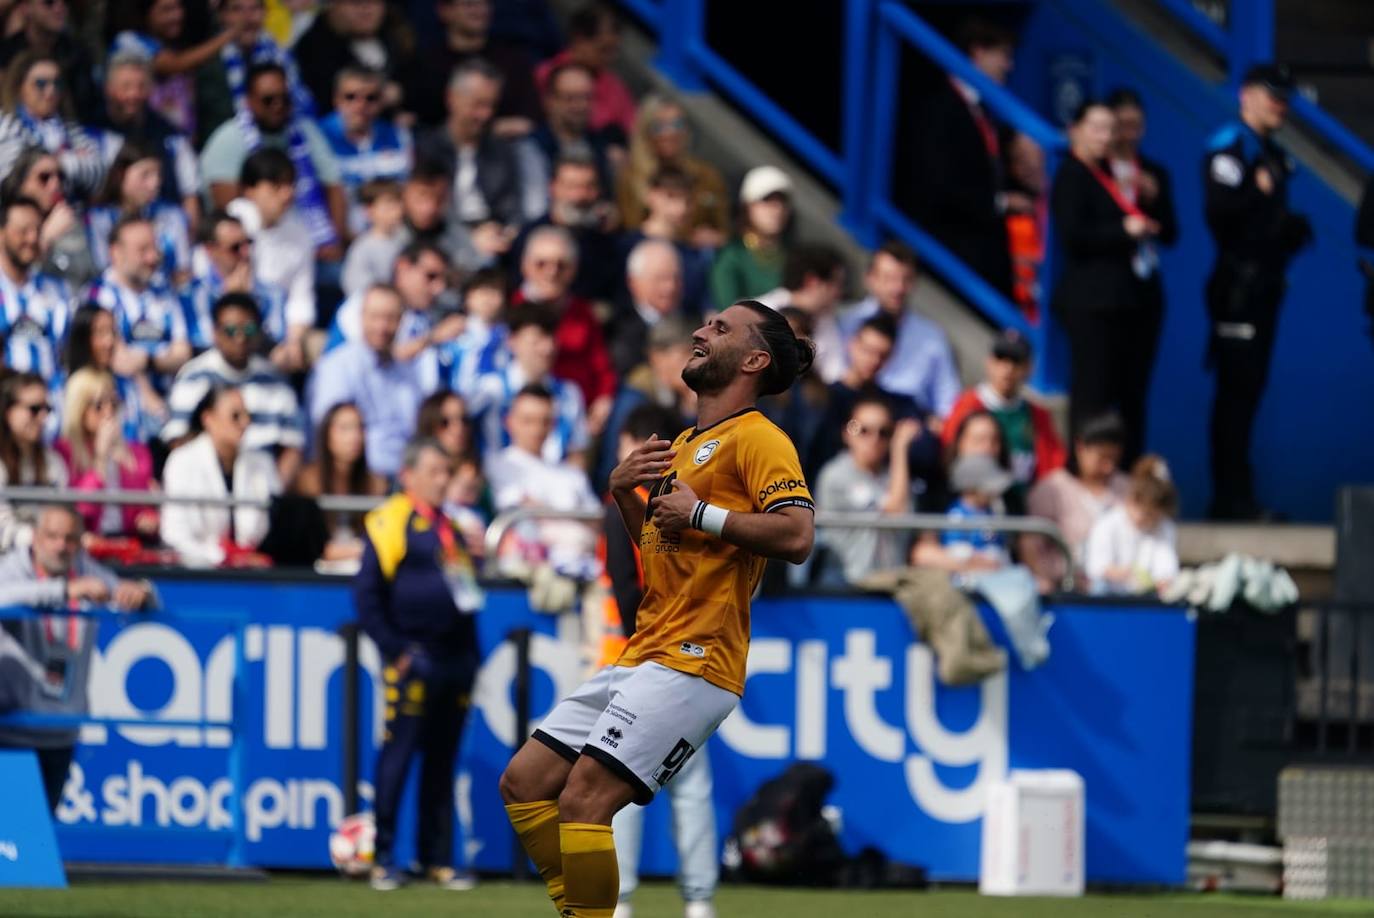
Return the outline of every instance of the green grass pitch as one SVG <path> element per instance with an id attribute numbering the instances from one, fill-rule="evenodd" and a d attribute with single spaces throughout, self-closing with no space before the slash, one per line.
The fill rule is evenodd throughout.
<path id="1" fill-rule="evenodd" d="M 67 891 L 0 891 L 0 915 L 15 918 L 70 916 L 189 918 L 307 916 L 334 918 L 403 918 L 454 915 L 487 918 L 553 918 L 553 911 L 540 886 L 490 880 L 471 892 L 449 892 L 417 885 L 389 893 L 374 893 L 363 883 L 328 877 L 277 875 L 265 882 L 77 882 Z M 1342 915 L 1374 916 L 1374 903 L 1289 903 L 1278 899 L 1216 894 L 1092 895 L 1079 900 L 989 899 L 963 889 L 926 892 L 867 892 L 770 889 L 726 885 L 716 899 L 721 918 L 750 918 L 775 915 L 787 918 L 983 918 L 1089 918 L 1318 918 Z M 672 885 L 653 882 L 636 893 L 636 918 L 676 918 L 683 913 Z"/>

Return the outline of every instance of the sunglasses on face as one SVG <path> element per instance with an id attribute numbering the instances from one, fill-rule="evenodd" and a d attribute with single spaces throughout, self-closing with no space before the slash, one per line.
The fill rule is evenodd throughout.
<path id="1" fill-rule="evenodd" d="M 231 339 L 243 338 L 246 339 L 255 336 L 259 330 L 259 325 L 254 322 L 248 322 L 241 324 L 226 324 L 219 327 L 219 331 L 227 337 Z"/>
<path id="2" fill-rule="evenodd" d="M 379 102 L 381 97 L 379 93 L 375 92 L 362 93 L 356 92 L 343 92 L 342 97 L 343 101 L 351 103 L 361 100 L 369 104 L 375 104 Z"/>
<path id="3" fill-rule="evenodd" d="M 33 403 L 18 403 L 16 407 L 26 409 L 31 417 L 38 417 L 46 415 L 51 412 L 51 408 L 46 402 L 37 402 Z"/>
<path id="4" fill-rule="evenodd" d="M 651 133 L 655 135 L 663 135 L 676 132 L 685 131 L 687 127 L 685 119 L 681 118 L 674 118 L 668 120 L 656 122 L 652 125 Z"/>
<path id="5" fill-rule="evenodd" d="M 63 86 L 63 81 L 59 78 L 53 78 L 37 77 L 32 79 L 33 86 L 38 92 L 55 91 L 61 90 Z"/>

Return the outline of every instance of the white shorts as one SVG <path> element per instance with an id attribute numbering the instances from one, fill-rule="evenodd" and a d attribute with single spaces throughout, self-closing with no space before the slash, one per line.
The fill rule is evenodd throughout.
<path id="1" fill-rule="evenodd" d="M 736 707 L 740 697 L 697 676 L 682 673 L 649 661 L 633 667 L 607 666 L 556 706 L 534 732 L 532 737 L 574 763 L 579 754 L 594 758 L 634 788 L 636 804 L 647 804 Z"/>

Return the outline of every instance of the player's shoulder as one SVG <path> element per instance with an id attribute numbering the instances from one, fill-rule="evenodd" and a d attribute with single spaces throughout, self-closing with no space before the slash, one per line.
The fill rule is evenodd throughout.
<path id="1" fill-rule="evenodd" d="M 740 417 L 736 429 L 742 442 L 761 445 L 767 448 L 775 448 L 784 443 L 791 448 L 795 448 L 788 433 L 761 411 L 756 409 L 748 412 Z"/>

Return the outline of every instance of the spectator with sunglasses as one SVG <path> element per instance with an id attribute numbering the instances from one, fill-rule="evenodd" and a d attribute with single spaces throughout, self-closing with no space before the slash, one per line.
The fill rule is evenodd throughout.
<path id="1" fill-rule="evenodd" d="M 57 158 L 63 177 L 67 197 L 82 201 L 94 192 L 103 178 L 105 168 L 98 144 L 63 107 L 64 78 L 58 61 L 48 54 L 27 52 L 16 57 L 10 64 L 5 77 L 3 106 L 5 111 L 0 116 L 0 174 L 8 174 L 25 148 L 31 145 L 41 146 Z"/>
<path id="2" fill-rule="evenodd" d="M 286 377 L 266 358 L 257 353 L 261 324 L 258 305 L 250 294 L 233 291 L 222 296 L 213 306 L 214 346 L 185 365 L 178 374 L 168 399 L 171 416 L 160 435 L 169 445 L 185 439 L 191 430 L 192 414 L 207 392 L 216 387 L 236 387 L 249 413 L 250 421 L 241 438 L 244 449 L 265 451 L 276 456 L 278 481 L 289 486 L 299 469 L 305 441 L 305 419 L 295 393 Z"/>
<path id="3" fill-rule="evenodd" d="M 908 464 L 908 449 L 923 428 L 914 418 L 896 419 L 889 401 L 878 393 L 861 396 L 853 405 L 843 431 L 844 450 L 824 465 L 817 480 L 817 505 L 825 510 L 843 512 L 879 512 L 893 516 L 912 511 L 912 495 Z M 820 583 L 839 586 L 858 581 L 874 571 L 899 567 L 904 563 L 908 539 L 905 533 L 872 529 L 845 529 L 829 528 L 818 531 L 818 542 L 827 550 L 821 561 Z"/>
<path id="4" fill-rule="evenodd" d="M 244 79 L 246 88 L 245 105 L 234 118 L 219 126 L 207 141 L 201 155 L 202 170 L 214 206 L 227 206 L 241 188 L 241 174 L 252 154 L 273 148 L 285 154 L 291 165 L 295 207 L 315 249 L 314 258 L 323 261 L 341 261 L 346 205 L 340 181 L 339 167 L 330 146 L 311 117 L 298 110 L 291 93 L 287 69 L 276 63 L 259 63 L 250 67 Z"/>
<path id="5" fill-rule="evenodd" d="M 258 279 L 253 264 L 253 243 L 240 220 L 222 209 L 209 215 L 200 228 L 200 242 L 191 257 L 192 278 L 181 292 L 182 310 L 192 345 L 200 352 L 212 345 L 213 324 L 212 311 L 214 304 L 226 293 L 247 293 L 252 295 L 260 310 L 262 341 L 270 350 L 270 360 L 284 372 L 293 370 L 285 341 L 287 334 L 285 289 Z"/>
<path id="6" fill-rule="evenodd" d="M 154 480 L 152 456 L 147 446 L 126 436 L 115 377 L 107 371 L 87 367 L 74 372 L 66 382 L 63 408 L 62 435 L 55 445 L 66 464 L 72 489 L 97 492 L 113 489 L 133 491 L 155 491 L 159 488 Z M 153 506 L 101 504 L 79 504 L 76 509 L 83 520 L 85 531 L 97 536 L 156 538 L 159 527 L 159 513 Z"/>
<path id="7" fill-rule="evenodd" d="M 404 310 L 393 348 L 394 359 L 403 362 L 414 361 L 427 392 L 434 389 L 439 381 L 439 364 L 435 346 L 454 340 L 463 332 L 466 319 L 461 314 L 453 313 L 442 318 L 438 315 L 440 298 L 448 288 L 450 264 L 442 249 L 430 242 L 419 241 L 410 243 L 395 259 L 391 284 L 401 297 Z M 350 297 L 338 307 L 326 347 L 327 352 L 345 343 L 361 341 L 363 337 L 362 308 L 365 292 Z"/>
<path id="8" fill-rule="evenodd" d="M 360 66 L 349 66 L 339 71 L 334 80 L 333 111 L 319 121 L 320 129 L 338 161 L 342 183 L 348 204 L 347 231 L 352 238 L 366 230 L 369 224 L 365 207 L 359 196 L 363 184 L 378 180 L 405 181 L 413 156 L 413 143 L 409 130 L 390 119 L 382 117 L 384 77 L 379 71 Z"/>
<path id="9" fill-rule="evenodd" d="M 623 226 L 632 230 L 638 228 L 648 216 L 651 181 L 663 168 L 675 168 L 687 177 L 690 191 L 688 213 L 681 232 L 681 240 L 701 249 L 716 249 L 725 242 L 729 228 L 729 199 L 723 178 L 713 164 L 691 154 L 692 135 L 685 110 L 679 102 L 669 96 L 649 95 L 642 100 L 629 148 L 628 162 L 618 178 L 617 199 Z"/>
<path id="10" fill-rule="evenodd" d="M 281 492 L 276 466 L 269 454 L 247 448 L 242 441 L 252 420 L 240 389 L 215 386 L 205 393 L 191 415 L 191 439 L 171 452 L 164 467 L 163 484 L 168 496 L 219 498 L 232 497 L 264 502 Z M 186 566 L 210 567 L 226 563 L 256 563 L 252 552 L 268 533 L 269 512 L 261 506 L 227 507 L 188 503 L 174 503 L 164 506 L 160 530 L 163 541 L 178 552 Z"/>
<path id="11" fill-rule="evenodd" d="M 41 53 L 50 55 L 57 61 L 62 72 L 71 78 L 71 98 L 83 123 L 98 109 L 98 95 L 93 78 L 95 70 L 88 48 L 69 29 L 70 7 L 68 0 L 22 0 L 18 5 L 22 13 L 23 28 L 0 41 L 0 68 L 8 68 L 14 59 L 23 53 Z"/>
<path id="12" fill-rule="evenodd" d="M 85 228 L 75 209 L 66 201 L 62 185 L 62 176 L 58 159 L 37 144 L 24 148 L 0 184 L 0 202 L 12 202 L 19 198 L 28 198 L 37 204 L 42 215 L 42 224 L 39 238 L 39 255 L 44 273 L 65 280 L 72 289 L 82 288 L 97 274 L 89 249 Z"/>
<path id="13" fill-rule="evenodd" d="M 31 372 L 23 372 L 8 377 L 0 387 L 0 490 L 9 485 L 63 488 L 68 484 L 67 468 L 61 456 L 44 444 L 44 430 L 51 411 L 47 384 L 43 377 Z M 0 501 L 0 551 L 7 551 L 16 545 L 27 545 L 32 539 L 33 517 L 26 507 L 17 508 L 6 501 Z"/>

